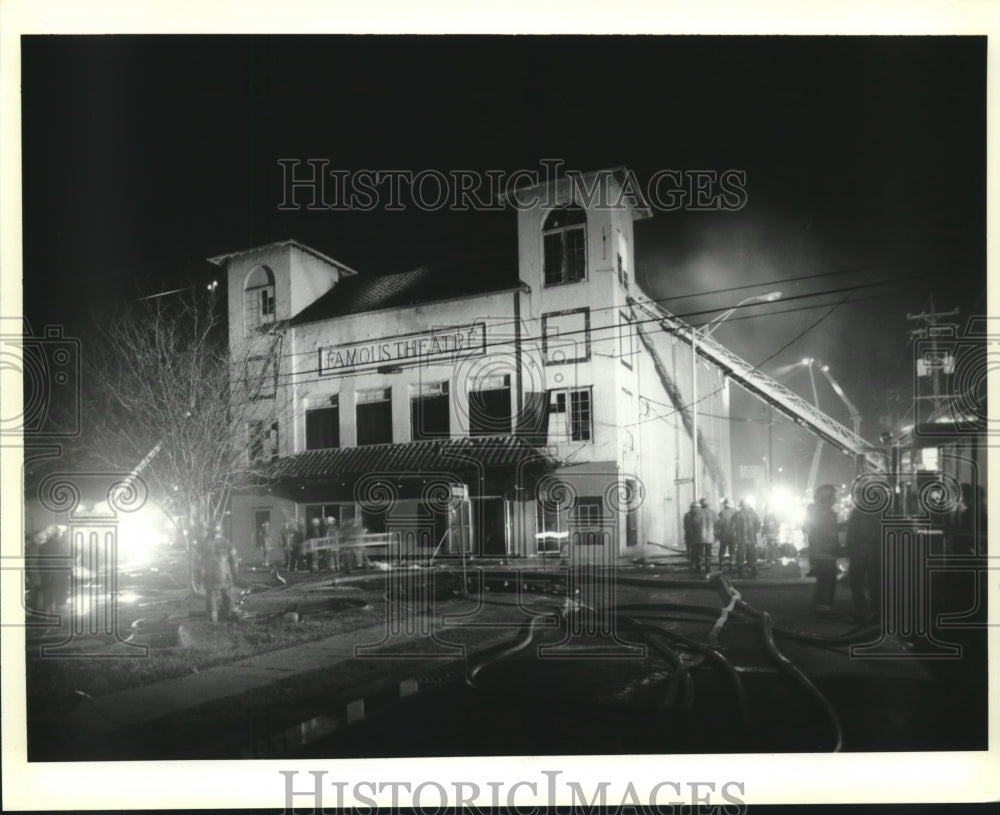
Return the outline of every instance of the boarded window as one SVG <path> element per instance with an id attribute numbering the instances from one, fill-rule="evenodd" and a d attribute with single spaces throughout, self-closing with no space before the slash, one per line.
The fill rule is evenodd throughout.
<path id="1" fill-rule="evenodd" d="M 257 462 L 271 460 L 277 458 L 279 454 L 279 430 L 277 421 L 269 422 L 254 420 L 247 423 L 249 457 L 251 462 Z"/>
<path id="2" fill-rule="evenodd" d="M 247 357 L 244 374 L 244 385 L 248 398 L 255 399 L 273 398 L 276 394 L 277 378 L 277 359 L 273 356 L 265 357 L 261 356 Z"/>
<path id="3" fill-rule="evenodd" d="M 392 415 L 391 388 L 366 391 L 358 391 L 357 396 L 356 416 L 357 432 L 357 444 L 361 446 L 392 443 Z"/>
<path id="4" fill-rule="evenodd" d="M 556 365 L 590 360 L 590 312 L 588 308 L 575 309 L 542 314 L 542 351 L 546 365 Z"/>

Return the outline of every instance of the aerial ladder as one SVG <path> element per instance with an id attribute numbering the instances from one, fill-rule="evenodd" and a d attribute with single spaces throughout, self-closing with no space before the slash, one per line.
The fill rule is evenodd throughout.
<path id="1" fill-rule="evenodd" d="M 639 298 L 629 297 L 627 301 L 641 337 L 654 358 L 654 363 L 658 370 L 664 367 L 654 346 L 643 337 L 642 322 L 654 321 L 664 331 L 675 336 L 692 345 L 700 356 L 717 366 L 726 376 L 797 424 L 812 432 L 819 440 L 855 458 L 859 469 L 886 471 L 885 453 L 866 441 L 860 434 L 860 415 L 851 405 L 851 413 L 855 428 L 850 430 L 810 403 L 704 333 L 696 333 L 697 329 L 672 314 L 654 301 L 640 294 Z M 841 398 L 849 403 L 839 386 L 834 386 Z M 641 320 L 639 314 L 645 315 L 646 320 Z M 823 371 L 831 379 L 829 372 Z"/>
<path id="2" fill-rule="evenodd" d="M 861 414 L 847 396 L 842 388 L 829 371 L 829 366 L 814 358 L 808 358 L 802 361 L 808 366 L 814 405 L 818 408 L 818 397 L 813 369 L 817 365 L 839 398 L 843 401 L 851 417 L 854 433 L 860 436 Z M 816 480 L 824 442 L 821 438 L 817 444 L 810 469 L 807 484 L 807 490 L 811 492 L 815 487 Z"/>

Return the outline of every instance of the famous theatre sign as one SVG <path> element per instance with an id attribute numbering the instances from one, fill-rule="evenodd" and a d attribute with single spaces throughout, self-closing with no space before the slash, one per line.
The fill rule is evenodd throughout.
<path id="1" fill-rule="evenodd" d="M 407 364 L 444 364 L 453 362 L 461 356 L 482 355 L 486 349 L 486 333 L 484 323 L 474 323 L 468 325 L 436 328 L 431 331 L 386 337 L 348 344 L 319 348 L 319 372 L 321 376 L 336 376 L 362 369 Z"/>

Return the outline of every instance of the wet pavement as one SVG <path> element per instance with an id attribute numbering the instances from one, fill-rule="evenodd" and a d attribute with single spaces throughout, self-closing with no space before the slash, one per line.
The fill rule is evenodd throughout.
<path id="1" fill-rule="evenodd" d="M 619 570 L 611 591 L 606 580 L 569 590 L 562 570 L 513 570 L 505 563 L 482 572 L 481 595 L 434 608 L 451 616 L 426 614 L 415 601 L 433 596 L 415 584 L 386 607 L 406 612 L 360 629 L 199 671 L 182 677 L 88 699 L 32 725 L 32 759 L 227 758 L 581 753 L 826 751 L 842 740 L 844 750 L 985 749 L 985 654 L 976 635 L 967 636 L 961 660 L 928 660 L 914 652 L 913 644 L 876 626 L 860 630 L 849 620 L 850 596 L 845 585 L 838 588 L 834 616 L 820 619 L 810 612 L 813 581 L 790 569 L 763 570 L 758 578 L 729 581 L 747 607 L 736 606 L 719 582 L 669 565 Z M 542 622 L 529 636 L 516 626 L 532 614 Z M 770 645 L 756 610 L 766 611 L 775 635 Z M 596 595 L 614 615 L 586 612 Z M 477 664 L 484 665 L 472 683 L 466 677 Z"/>

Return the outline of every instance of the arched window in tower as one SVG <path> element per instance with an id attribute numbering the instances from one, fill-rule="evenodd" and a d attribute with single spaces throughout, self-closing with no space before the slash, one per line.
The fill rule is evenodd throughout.
<path id="1" fill-rule="evenodd" d="M 275 321 L 275 288 L 273 272 L 265 266 L 257 266 L 246 278 L 244 289 L 245 331 L 247 335 L 263 330 Z"/>
<path id="2" fill-rule="evenodd" d="M 577 282 L 586 279 L 586 214 L 584 208 L 574 205 L 569 205 L 552 210 L 545 219 L 543 226 L 543 264 L 544 286 L 551 286 Z"/>

